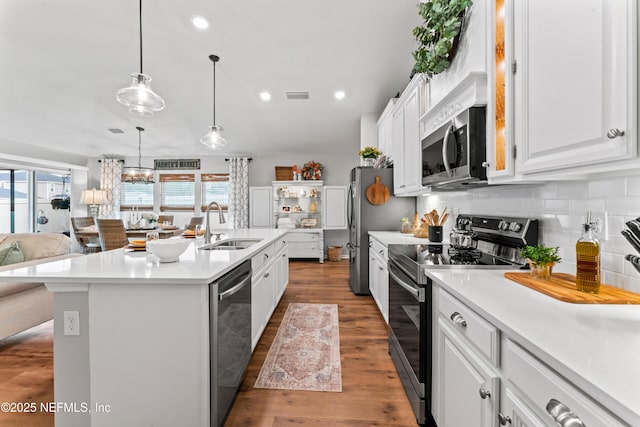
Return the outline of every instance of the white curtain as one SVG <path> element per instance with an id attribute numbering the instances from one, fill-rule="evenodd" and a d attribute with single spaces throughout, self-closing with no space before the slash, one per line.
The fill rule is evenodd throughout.
<path id="1" fill-rule="evenodd" d="M 115 219 L 120 217 L 120 198 L 121 178 L 123 166 L 123 161 L 116 159 L 103 159 L 101 165 L 101 173 L 100 188 L 106 192 L 108 204 L 100 206 L 100 218 L 113 218 Z"/>
<path id="2" fill-rule="evenodd" d="M 248 222 L 249 214 L 248 210 L 249 190 L 249 158 L 231 158 L 229 161 L 229 198 L 228 209 L 230 226 L 235 229 L 244 228 L 248 228 Z"/>

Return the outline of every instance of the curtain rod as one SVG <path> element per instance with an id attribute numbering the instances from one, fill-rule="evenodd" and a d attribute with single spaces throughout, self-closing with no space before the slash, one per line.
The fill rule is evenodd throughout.
<path id="1" fill-rule="evenodd" d="M 248 159 L 249 163 L 250 162 L 253 160 L 250 156 Z M 226 161 L 232 160 L 229 158 L 225 158 L 225 162 Z"/>

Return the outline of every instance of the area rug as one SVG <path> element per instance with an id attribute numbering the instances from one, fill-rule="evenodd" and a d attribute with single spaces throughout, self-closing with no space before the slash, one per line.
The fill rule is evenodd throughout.
<path id="1" fill-rule="evenodd" d="M 338 316 L 337 304 L 314 304 L 292 303 L 289 305 L 259 374 L 254 387 L 259 388 L 336 392 L 342 392 Z"/>

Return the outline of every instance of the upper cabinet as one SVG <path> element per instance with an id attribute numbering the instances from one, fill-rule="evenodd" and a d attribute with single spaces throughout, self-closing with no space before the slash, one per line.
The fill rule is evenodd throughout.
<path id="1" fill-rule="evenodd" d="M 398 98 L 392 98 L 388 103 L 377 122 L 378 128 L 378 148 L 384 156 L 393 157 L 392 151 L 393 147 L 393 132 L 392 128 L 393 110 Z"/>
<path id="2" fill-rule="evenodd" d="M 392 133 L 394 168 L 394 195 L 399 196 L 414 196 L 422 190 L 421 183 L 421 142 L 419 126 L 419 117 L 424 111 L 426 103 L 426 83 L 421 75 L 415 75 L 400 97 L 392 112 Z"/>
<path id="3" fill-rule="evenodd" d="M 529 180 L 590 171 L 587 166 L 633 158 L 637 155 L 637 6 L 634 0 L 579 0 L 556 2 L 535 0 L 495 0 L 495 22 L 491 28 L 495 59 L 490 75 L 495 86 L 489 105 L 494 108 L 493 122 L 488 127 L 496 134 L 490 139 L 496 143 L 488 153 L 490 178 L 513 175 L 521 179 Z M 597 170 L 606 171 L 606 165 Z M 608 163 L 613 168 L 617 163 Z"/>

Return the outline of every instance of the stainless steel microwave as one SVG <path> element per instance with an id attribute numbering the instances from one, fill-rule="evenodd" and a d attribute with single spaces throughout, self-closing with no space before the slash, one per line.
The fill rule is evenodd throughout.
<path id="1" fill-rule="evenodd" d="M 436 190 L 455 190 L 487 185 L 486 170 L 484 164 L 486 157 L 486 106 L 468 108 L 436 129 L 422 140 L 422 184 Z"/>

